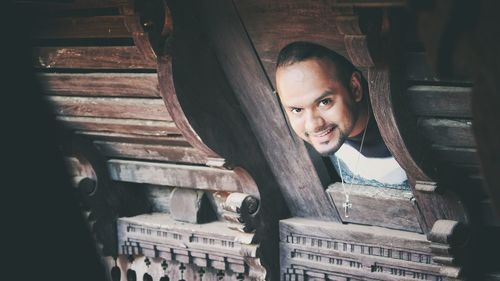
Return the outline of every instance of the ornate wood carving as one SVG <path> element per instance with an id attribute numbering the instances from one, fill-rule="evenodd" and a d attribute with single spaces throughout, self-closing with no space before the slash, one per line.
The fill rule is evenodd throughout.
<path id="1" fill-rule="evenodd" d="M 266 271 L 259 261 L 258 254 L 259 244 L 252 244 L 255 234 L 240 232 L 236 230 L 230 230 L 225 223 L 215 222 L 199 225 L 180 223 L 163 214 L 145 215 L 130 218 L 120 218 L 118 224 L 119 250 L 121 254 L 130 255 L 143 255 L 153 258 L 162 258 L 169 262 L 174 261 L 186 264 L 193 264 L 200 268 L 211 268 L 224 271 L 228 270 L 235 275 L 242 274 L 256 280 L 265 280 Z"/>
<path id="2" fill-rule="evenodd" d="M 432 245 L 427 239 L 425 235 L 381 228 L 355 225 L 341 225 L 333 223 L 322 223 L 304 219 L 294 218 L 281 221 L 280 230 L 280 242 L 282 272 L 282 280 L 306 280 L 311 278 L 315 280 L 382 280 L 386 281 L 417 280 L 459 280 L 459 267 L 452 271 L 450 267 L 441 265 L 431 251 Z"/>
<path id="3" fill-rule="evenodd" d="M 468 229 L 466 228 L 464 224 L 454 221 L 446 220 L 437 220 L 428 236 L 429 241 L 431 241 L 430 249 L 433 254 L 433 261 L 438 264 L 442 264 L 441 272 L 449 276 L 461 276 L 461 265 L 463 262 L 466 245 L 470 237 Z"/>
<path id="4" fill-rule="evenodd" d="M 223 219 L 235 219 L 239 221 L 235 228 L 246 231 L 255 229 L 256 243 L 262 243 L 262 257 L 266 260 L 262 263 L 267 267 L 266 274 L 276 275 L 278 271 L 277 266 L 269 261 L 275 256 L 277 228 L 272 228 L 276 224 L 282 208 L 282 199 L 277 191 L 278 187 L 245 116 L 220 64 L 221 60 L 217 57 L 198 17 L 199 11 L 191 1 L 167 1 L 173 22 L 173 32 L 164 45 L 163 52 L 158 58 L 158 69 L 160 93 L 171 116 L 188 142 L 208 155 L 206 165 L 232 174 L 242 182 L 242 186 L 220 185 L 212 190 L 246 193 L 259 201 L 259 208 L 250 214 L 243 213 L 233 214 Z M 253 260 L 247 262 L 257 264 Z"/>
<path id="5" fill-rule="evenodd" d="M 452 219 L 465 222 L 464 210 L 451 193 L 437 193 L 438 189 L 429 187 L 436 186 L 436 178 L 434 166 L 422 162 L 430 157 L 425 158 L 423 147 L 416 132 L 416 120 L 409 113 L 409 104 L 402 97 L 399 86 L 400 80 L 396 75 L 396 65 L 388 59 L 392 56 L 397 56 L 397 47 L 389 40 L 396 41 L 398 34 L 391 30 L 391 22 L 387 11 L 363 15 L 361 11 L 338 9 L 339 15 L 336 21 L 340 32 L 344 35 L 346 49 L 351 59 L 356 66 L 363 68 L 368 68 L 368 79 L 370 98 L 374 115 L 385 143 L 395 158 L 407 173 L 414 196 L 420 222 L 425 232 L 429 231 L 438 219 Z"/>
<path id="6" fill-rule="evenodd" d="M 124 16 L 125 25 L 130 33 L 131 32 L 134 43 L 143 55 L 145 59 L 155 61 L 159 53 L 163 53 L 163 49 L 165 40 L 172 32 L 172 18 L 169 10 L 164 0 L 144 1 L 133 0 L 133 7 L 129 6 L 125 6 L 121 7 L 121 11 Z"/>
<path id="7" fill-rule="evenodd" d="M 94 235 L 99 248 L 103 256 L 115 256 L 118 254 L 116 246 L 117 241 L 116 220 L 118 216 L 119 202 L 111 187 L 110 178 L 107 171 L 105 160 L 89 140 L 73 136 L 68 135 L 65 142 L 64 149 L 73 179 L 74 186 L 77 188 L 82 204 L 83 211 Z"/>
<path id="8" fill-rule="evenodd" d="M 432 1 L 433 5 L 416 5 L 414 11 L 417 17 L 417 23 L 418 35 L 427 51 L 427 56 L 438 76 L 447 78 L 473 80 L 474 84 L 472 94 L 466 104 L 468 110 L 472 110 L 473 124 L 472 128 L 477 146 L 477 150 L 482 170 L 487 184 L 485 185 L 496 207 L 497 213 L 500 217 L 500 178 L 498 174 L 499 166 L 498 161 L 494 160 L 499 158 L 500 153 L 499 146 L 500 126 L 497 110 L 500 104 L 498 78 L 498 72 L 500 61 L 497 51 L 500 44 L 498 38 L 494 34 L 498 33 L 498 17 L 496 13 L 499 7 L 498 2 L 485 0 L 474 2 L 448 2 Z M 432 30 L 426 27 L 433 25 Z"/>

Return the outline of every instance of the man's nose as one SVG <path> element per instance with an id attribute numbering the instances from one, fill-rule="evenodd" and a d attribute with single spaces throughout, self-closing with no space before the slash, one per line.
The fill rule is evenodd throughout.
<path id="1" fill-rule="evenodd" d="M 320 131 L 324 128 L 325 122 L 322 116 L 316 111 L 309 111 L 306 115 L 306 120 L 305 124 L 306 132 L 316 132 Z"/>

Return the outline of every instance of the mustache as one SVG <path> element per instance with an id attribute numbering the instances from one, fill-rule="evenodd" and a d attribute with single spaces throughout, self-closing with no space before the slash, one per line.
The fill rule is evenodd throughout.
<path id="1" fill-rule="evenodd" d="M 331 123 L 324 126 L 319 130 L 313 131 L 315 132 L 306 131 L 305 134 L 307 136 L 313 135 L 318 133 L 321 132 L 332 129 L 333 130 L 337 129 L 338 127 L 339 126 L 335 123 Z"/>

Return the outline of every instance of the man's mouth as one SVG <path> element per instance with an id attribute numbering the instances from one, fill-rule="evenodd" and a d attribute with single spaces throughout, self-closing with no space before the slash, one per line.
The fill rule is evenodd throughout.
<path id="1" fill-rule="evenodd" d="M 327 129 L 317 133 L 313 134 L 312 133 L 312 137 L 316 138 L 320 138 L 326 136 L 332 132 L 333 132 L 334 128 L 335 127 L 331 127 Z"/>

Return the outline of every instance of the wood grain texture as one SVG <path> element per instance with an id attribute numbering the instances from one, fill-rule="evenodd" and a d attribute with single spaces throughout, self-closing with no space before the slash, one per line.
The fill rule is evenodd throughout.
<path id="1" fill-rule="evenodd" d="M 169 134 L 165 136 L 161 136 L 141 135 L 125 133 L 119 133 L 92 131 L 75 131 L 76 134 L 83 135 L 94 140 L 108 141 L 115 142 L 135 143 L 142 144 L 159 144 L 171 146 L 188 147 L 192 146 L 179 134 Z"/>
<path id="2" fill-rule="evenodd" d="M 479 165 L 479 159 L 477 154 L 477 150 L 475 148 L 471 148 L 451 147 L 439 145 L 432 145 L 432 150 L 436 155 L 438 160 L 449 164 L 458 165 Z"/>
<path id="3" fill-rule="evenodd" d="M 102 141 L 94 141 L 94 143 L 99 150 L 106 156 L 112 158 L 126 158 L 148 160 L 152 160 L 170 162 L 181 163 L 206 164 L 207 160 L 206 156 L 198 151 L 198 150 L 191 147 L 182 147 L 156 144 L 142 144 L 126 143 Z"/>
<path id="4" fill-rule="evenodd" d="M 425 165 L 422 160 L 423 152 L 423 148 L 416 133 L 416 120 L 411 116 L 411 112 L 404 109 L 405 103 L 401 96 L 398 96 L 391 87 L 391 75 L 389 71 L 382 69 L 370 68 L 368 77 L 370 90 L 370 97 L 373 107 L 373 112 L 378 124 L 385 124 L 379 127 L 384 141 L 391 152 L 400 165 L 407 173 L 412 191 L 416 199 L 416 203 L 420 214 L 421 224 L 422 229 L 427 233 L 438 219 L 453 219 L 459 221 L 465 221 L 465 216 L 463 208 L 450 192 L 444 194 L 428 193 L 415 190 L 415 181 L 433 182 L 434 174 L 432 170 L 432 165 Z M 416 159 L 420 159 L 419 163 Z"/>
<path id="5" fill-rule="evenodd" d="M 54 96 L 47 97 L 57 115 L 76 116 L 113 118 L 136 119 L 150 120 L 173 121 L 165 107 L 162 99 L 123 98 L 109 97 L 76 97 Z"/>
<path id="6" fill-rule="evenodd" d="M 74 130 L 102 132 L 120 133 L 153 136 L 166 136 L 170 134 L 180 135 L 180 131 L 173 122 L 161 121 L 126 119 L 107 118 L 85 117 L 58 116 L 55 118 L 66 126 Z"/>
<path id="7" fill-rule="evenodd" d="M 407 92 L 410 104 L 413 111 L 416 115 L 425 116 L 438 116 L 445 117 L 466 118 L 471 117 L 471 105 L 470 101 L 471 95 L 471 87 L 434 86 L 416 85 L 408 88 Z"/>
<path id="8" fill-rule="evenodd" d="M 210 157 L 219 158 L 221 157 L 211 148 L 204 143 L 192 126 L 180 104 L 177 92 L 177 88 L 174 88 L 174 81 L 172 73 L 172 57 L 168 55 L 165 55 L 158 58 L 158 74 L 160 86 L 160 93 L 170 114 L 176 125 L 190 144 Z"/>
<path id="9" fill-rule="evenodd" d="M 294 277 L 324 280 L 346 280 L 350 278 L 357 280 L 380 280 L 389 281 L 412 280 L 412 272 L 424 273 L 428 276 L 442 276 L 441 268 L 431 261 L 430 243 L 425 235 L 370 226 L 363 226 L 350 224 L 344 225 L 297 218 L 292 218 L 280 221 L 280 244 L 282 272 L 285 276 L 289 274 L 294 281 Z M 406 278 L 401 272 L 406 272 Z"/>
<path id="10" fill-rule="evenodd" d="M 420 118 L 418 122 L 419 133 L 433 144 L 456 147 L 475 147 L 475 142 L 472 130 L 472 120 L 456 119 L 448 119 L 426 118 Z"/>
<path id="11" fill-rule="evenodd" d="M 70 39 L 71 38 L 127 38 L 132 36 L 126 28 L 124 24 L 124 18 L 121 16 L 96 16 L 94 17 L 73 17 L 51 18 L 40 21 L 34 34 L 35 38 L 51 39 L 56 38 Z"/>
<path id="12" fill-rule="evenodd" d="M 342 210 L 340 211 L 343 222 L 363 224 L 417 232 L 422 232 L 416 216 L 420 215 L 416 213 L 412 201 L 413 195 L 408 191 L 399 190 L 369 186 L 349 185 L 346 188 L 353 206 L 349 211 L 347 218 Z M 345 202 L 345 195 L 342 187 L 342 183 L 334 183 L 328 187 L 327 194 L 336 202 Z"/>
<path id="13" fill-rule="evenodd" d="M 235 173 L 231 171 L 213 168 L 198 166 L 180 165 L 139 161 L 121 160 L 112 159 L 107 162 L 108 167 L 112 180 L 119 181 L 153 184 L 204 190 L 223 190 L 231 192 L 244 192 L 245 188 Z"/>
<path id="14" fill-rule="evenodd" d="M 132 97 L 159 97 L 158 81 L 157 74 L 153 73 L 38 73 L 39 79 L 45 86 L 47 92 L 51 95 L 86 96 L 109 96 Z"/>
<path id="15" fill-rule="evenodd" d="M 65 68 L 96 69 L 156 69 L 156 61 L 146 60 L 136 47 L 132 46 L 116 46 L 112 47 L 106 46 L 101 47 L 40 47 L 34 48 L 33 63 L 36 68 L 49 69 Z"/>
<path id="16" fill-rule="evenodd" d="M 246 30 L 268 76 L 275 89 L 275 69 L 276 59 L 279 52 L 285 45 L 294 41 L 307 41 L 314 42 L 335 50 L 345 56 L 347 55 L 344 44 L 344 36 L 338 32 L 332 7 L 327 2 L 315 1 L 302 1 L 298 0 L 284 1 L 248 0 L 234 1 Z"/>
<path id="17" fill-rule="evenodd" d="M 230 1 L 223 0 L 209 3 L 202 3 L 203 16 L 202 20 L 212 43 L 222 68 L 232 89 L 241 105 L 251 127 L 278 182 L 292 215 L 304 217 L 312 217 L 323 220 L 340 221 L 336 210 L 328 200 L 324 192 L 323 185 L 302 141 L 293 136 L 280 109 L 280 105 L 264 70 L 259 62 L 259 58 L 253 49 L 244 27 Z M 286 28 L 280 30 L 280 34 L 289 34 Z M 266 30 L 272 30 L 279 26 L 268 26 Z M 281 41 L 275 38 L 267 43 Z M 276 8 L 267 7 L 273 11 L 280 11 Z M 278 17 L 271 19 L 278 24 Z M 248 29 L 250 24 L 244 20 Z M 256 38 L 249 32 L 252 39 Z M 217 21 L 210 20 L 217 17 Z M 284 22 L 282 27 L 286 26 Z"/>

